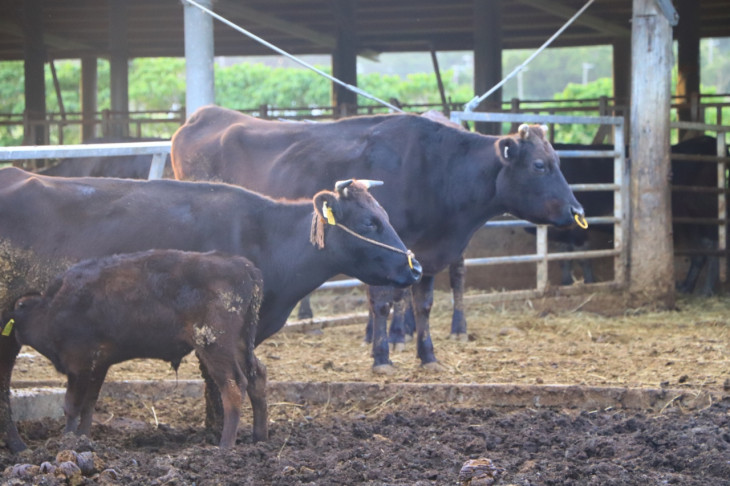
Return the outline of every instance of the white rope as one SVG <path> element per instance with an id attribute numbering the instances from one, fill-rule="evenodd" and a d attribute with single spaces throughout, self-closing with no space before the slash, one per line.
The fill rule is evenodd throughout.
<path id="1" fill-rule="evenodd" d="M 397 112 L 405 113 L 403 110 L 360 89 L 355 86 L 346 83 L 326 73 L 270 43 L 205 7 L 194 0 L 182 0 L 182 1 L 198 8 L 212 17 L 265 46 L 324 77 L 337 84 L 357 94 L 377 102 Z"/>
<path id="2" fill-rule="evenodd" d="M 526 66 L 538 55 L 546 48 L 568 27 L 596 0 L 587 0 L 589 1 L 552 36 L 536 51 L 524 62 L 512 71 L 510 74 L 484 94 L 474 98 L 465 105 L 464 112 L 472 112 L 480 103 L 497 90 Z"/>

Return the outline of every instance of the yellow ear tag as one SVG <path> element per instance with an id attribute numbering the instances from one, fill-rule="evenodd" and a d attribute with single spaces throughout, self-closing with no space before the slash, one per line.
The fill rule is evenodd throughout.
<path id="1" fill-rule="evenodd" d="M 327 219 L 328 224 L 333 225 L 337 224 L 336 223 L 333 213 L 331 209 L 327 204 L 327 202 L 325 201 L 322 208 L 324 214 L 326 219 Z"/>
<path id="2" fill-rule="evenodd" d="M 587 229 L 588 228 L 588 224 L 584 217 L 580 214 L 576 214 L 575 213 L 574 218 L 579 227 L 583 229 Z"/>
<path id="3" fill-rule="evenodd" d="M 1 334 L 6 337 L 10 336 L 11 333 L 13 328 L 14 323 L 14 319 L 10 319 L 6 324 L 3 329 Z"/>
<path id="4" fill-rule="evenodd" d="M 408 252 L 407 255 L 408 260 L 408 264 L 411 270 L 412 269 L 415 267 L 413 267 L 412 256 L 413 256 L 411 252 Z"/>

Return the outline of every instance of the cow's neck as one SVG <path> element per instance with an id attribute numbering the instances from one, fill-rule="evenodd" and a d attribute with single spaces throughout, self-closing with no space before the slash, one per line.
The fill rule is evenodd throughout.
<path id="1" fill-rule="evenodd" d="M 260 322 L 257 343 L 282 328 L 288 316 L 299 301 L 333 276 L 339 273 L 338 263 L 329 260 L 327 250 L 317 250 L 309 240 L 309 235 L 313 209 L 311 203 L 278 205 L 271 210 L 261 213 L 262 217 L 258 218 L 255 228 L 249 227 L 242 234 L 243 245 L 247 248 L 246 255 L 262 272 L 264 283 L 264 298 L 260 314 Z M 256 241 L 251 240 L 251 231 L 255 231 Z"/>
<path id="2" fill-rule="evenodd" d="M 439 195 L 439 198 L 426 198 L 428 210 L 422 206 L 419 212 L 424 218 L 417 224 L 406 220 L 395 225 L 404 242 L 412 249 L 428 274 L 437 273 L 463 252 L 474 233 L 493 217 L 503 214 L 504 208 L 496 198 L 496 180 L 503 166 L 497 158 L 485 162 L 477 173 L 475 160 L 479 157 L 483 158 L 485 146 L 492 147 L 497 138 L 493 137 L 479 136 L 481 144 L 474 145 L 473 152 L 464 154 L 460 160 L 471 160 L 463 163 L 453 159 L 446 170 L 438 171 L 438 176 L 428 180 L 426 190 Z M 449 245 L 440 244 L 434 246 L 433 241 L 444 242 L 444 235 L 448 235 Z M 409 225 L 407 232 L 402 229 L 403 224 Z M 406 201 L 398 203 L 407 208 Z M 427 174 L 431 171 L 423 170 Z"/>

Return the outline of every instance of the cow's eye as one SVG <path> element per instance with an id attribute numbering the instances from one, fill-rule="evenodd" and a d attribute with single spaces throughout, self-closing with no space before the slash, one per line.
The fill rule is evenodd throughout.
<path id="1" fill-rule="evenodd" d="M 363 225 L 363 229 L 368 232 L 373 232 L 378 230 L 380 225 L 378 221 L 375 219 L 370 219 L 365 221 Z"/>
<path id="2" fill-rule="evenodd" d="M 533 165 L 536 171 L 540 172 L 544 172 L 546 170 L 546 166 L 544 162 L 541 160 L 538 160 L 534 161 Z"/>

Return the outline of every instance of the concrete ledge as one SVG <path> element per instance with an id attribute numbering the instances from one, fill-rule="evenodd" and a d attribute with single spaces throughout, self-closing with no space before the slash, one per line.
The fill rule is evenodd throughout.
<path id="1" fill-rule="evenodd" d="M 309 403 L 315 405 L 329 404 L 334 407 L 352 407 L 372 408 L 386 402 L 397 404 L 401 402 L 431 404 L 451 404 L 455 406 L 469 406 L 551 408 L 564 408 L 591 411 L 618 409 L 656 412 L 670 406 L 679 406 L 687 410 L 701 409 L 730 396 L 721 392 L 672 389 L 610 387 L 589 387 L 573 385 L 451 384 L 420 384 L 406 383 L 386 384 L 351 382 L 269 382 L 267 391 L 269 402 Z M 38 388 L 38 382 L 15 382 L 11 391 L 11 403 L 14 420 L 30 420 L 48 417 L 62 417 L 64 389 L 57 387 Z M 202 397 L 203 389 L 202 380 L 154 381 L 136 381 L 106 382 L 101 395 L 116 398 L 140 398 L 156 400 L 171 396 Z"/>

